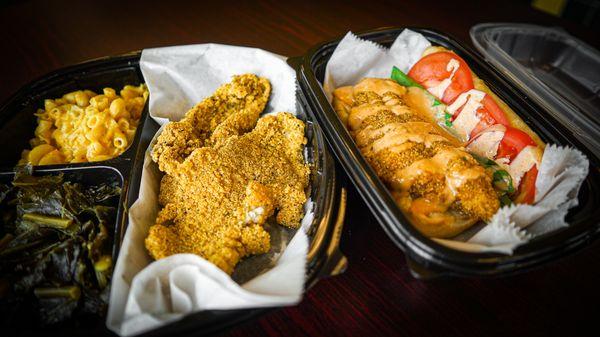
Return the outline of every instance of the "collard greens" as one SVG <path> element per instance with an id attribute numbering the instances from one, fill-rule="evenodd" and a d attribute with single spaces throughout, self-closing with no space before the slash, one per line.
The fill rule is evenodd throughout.
<path id="1" fill-rule="evenodd" d="M 37 320 L 42 326 L 63 321 L 73 316 L 87 313 L 104 315 L 107 307 L 112 266 L 111 251 L 116 209 L 105 205 L 121 193 L 117 184 L 101 184 L 92 188 L 64 180 L 63 175 L 31 176 L 31 168 L 26 168 L 16 174 L 11 185 L 0 185 L 0 215 L 2 219 L 0 234 L 0 308 L 4 327 L 10 321 L 21 321 L 24 315 L 30 321 Z"/>

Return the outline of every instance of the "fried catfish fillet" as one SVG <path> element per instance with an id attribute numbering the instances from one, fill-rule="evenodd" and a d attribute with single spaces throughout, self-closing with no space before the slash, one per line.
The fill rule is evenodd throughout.
<path id="1" fill-rule="evenodd" d="M 180 163 L 196 149 L 205 146 L 219 146 L 229 137 L 242 134 L 251 130 L 255 126 L 259 116 L 266 106 L 270 94 L 271 88 L 269 81 L 265 78 L 261 78 L 253 74 L 236 75 L 231 82 L 219 87 L 213 95 L 205 99 L 188 111 L 183 119 L 177 122 L 172 122 L 166 125 L 153 147 L 152 154 L 152 159 L 157 162 L 161 171 L 168 173 L 173 172 Z"/>
<path id="2" fill-rule="evenodd" d="M 230 274 L 240 259 L 249 255 L 265 253 L 270 249 L 270 236 L 262 227 L 268 217 L 276 213 L 276 222 L 295 229 L 299 226 L 306 200 L 305 190 L 308 184 L 309 168 L 304 162 L 303 147 L 306 142 L 304 135 L 304 123 L 289 113 L 281 113 L 260 118 L 254 129 L 242 135 L 231 135 L 230 129 L 217 126 L 212 134 L 211 143 L 220 145 L 197 147 L 162 180 L 159 201 L 164 208 L 159 212 L 156 222 L 150 229 L 145 245 L 153 258 L 158 259 L 177 253 L 192 253 L 202 256 Z M 230 136 L 216 139 L 217 130 L 224 130 L 222 134 Z"/>

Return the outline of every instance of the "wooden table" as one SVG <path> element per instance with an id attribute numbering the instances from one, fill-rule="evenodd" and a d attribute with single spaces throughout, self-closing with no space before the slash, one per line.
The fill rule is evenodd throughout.
<path id="1" fill-rule="evenodd" d="M 213 3 L 166 1 L 132 1 L 106 1 L 85 3 L 76 1 L 11 1 L 0 6 L 0 38 L 3 48 L 0 58 L 0 101 L 5 99 L 22 85 L 49 71 L 88 59 L 152 47 L 211 42 L 259 47 L 284 55 L 301 55 L 314 44 L 340 36 L 349 30 L 359 31 L 384 26 L 413 26 L 432 27 L 449 33 L 468 43 L 468 28 L 480 22 L 517 21 L 561 26 L 596 47 L 600 46 L 600 32 L 594 32 L 574 23 L 561 20 L 531 9 L 526 1 L 488 1 L 484 4 L 428 1 L 377 1 L 322 3 L 315 1 L 273 1 L 257 3 Z M 597 328 L 596 320 L 600 313 L 600 242 L 596 243 L 582 252 L 527 274 L 494 280 L 457 279 L 422 282 L 411 277 L 402 252 L 392 244 L 353 188 L 349 186 L 349 204 L 341 248 L 349 259 L 349 268 L 343 275 L 321 281 L 307 293 L 302 303 L 297 306 L 274 311 L 230 331 L 231 336 L 286 335 L 422 335 L 506 336 L 515 335 L 540 336 L 555 335 L 560 336 L 599 335 L 588 330 Z"/>

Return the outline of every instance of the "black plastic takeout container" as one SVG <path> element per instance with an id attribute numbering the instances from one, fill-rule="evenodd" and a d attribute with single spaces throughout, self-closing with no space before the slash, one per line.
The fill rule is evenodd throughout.
<path id="1" fill-rule="evenodd" d="M 139 54 L 132 54 L 92 61 L 58 70 L 47 75 L 23 87 L 0 107 L 0 145 L 3 149 L 0 155 L 0 175 L 3 183 L 9 183 L 14 175 L 15 165 L 19 159 L 21 151 L 29 147 L 28 141 L 33 137 L 37 119 L 33 114 L 42 107 L 44 99 L 61 97 L 68 92 L 81 89 L 91 89 L 99 93 L 105 87 L 111 87 L 118 90 L 127 84 L 139 85 L 143 80 L 138 64 Z M 90 186 L 105 183 L 117 182 L 123 191 L 114 206 L 116 210 L 113 237 L 113 262 L 117 258 L 120 246 L 127 224 L 127 209 L 137 197 L 144 150 L 157 128 L 148 119 L 148 106 L 145 106 L 133 142 L 120 156 L 107 161 L 34 167 L 34 175 L 58 174 L 63 173 L 66 181 L 79 182 L 86 186 Z M 107 333 L 103 319 L 85 317 L 78 323 L 71 320 L 57 325 L 44 328 L 44 332 L 53 333 L 82 334 L 89 329 Z M 18 319 L 7 321 L 1 320 L 9 325 L 1 327 L 10 332 L 27 333 L 34 334 L 40 331 L 35 323 L 24 325 Z"/>
<path id="2" fill-rule="evenodd" d="M 494 276 L 520 272 L 560 258 L 585 246 L 598 236 L 600 220 L 599 196 L 600 176 L 598 169 L 599 159 L 579 142 L 565 127 L 538 105 L 527 99 L 521 88 L 510 82 L 472 50 L 448 35 L 429 29 L 409 28 L 422 34 L 433 44 L 451 49 L 464 59 L 475 73 L 486 82 L 495 93 L 517 112 L 520 116 L 545 142 L 573 146 L 585 153 L 590 160 L 590 172 L 579 192 L 579 206 L 571 210 L 566 218 L 570 226 L 535 238 L 515 250 L 513 256 L 494 253 L 469 253 L 445 247 L 424 236 L 413 227 L 397 206 L 387 189 L 367 163 L 326 97 L 322 86 L 326 65 L 340 39 L 318 45 L 312 49 L 304 56 L 296 60 L 298 80 L 303 94 L 303 98 L 323 130 L 331 147 L 337 158 L 379 222 L 388 235 L 405 253 L 407 261 L 415 277 L 430 278 L 444 276 Z M 388 47 L 405 28 L 386 28 L 357 34 L 362 38 Z"/>
<path id="3" fill-rule="evenodd" d="M 14 166 L 20 158 L 21 151 L 28 147 L 28 140 L 33 137 L 36 121 L 33 113 L 43 105 L 43 99 L 59 97 L 74 90 L 89 89 L 99 92 L 106 86 L 117 90 L 128 84 L 137 85 L 144 82 L 139 66 L 140 51 L 125 55 L 98 59 L 55 71 L 25 86 L 0 106 L 0 146 L 4 149 L 0 153 L 0 182 L 10 182 L 15 172 Z M 311 115 L 307 115 L 305 106 L 298 103 L 298 117 L 306 122 L 307 160 L 311 165 L 310 197 L 314 202 L 314 220 L 309 234 L 310 242 L 307 265 L 307 288 L 315 284 L 319 279 L 342 272 L 346 266 L 346 260 L 339 250 L 339 241 L 345 213 L 346 196 L 336 164 L 326 144 L 323 134 Z M 121 243 L 128 224 L 127 210 L 138 197 L 144 155 L 152 138 L 158 129 L 158 125 L 149 117 L 148 104 L 146 104 L 133 142 L 123 154 L 113 159 L 99 162 L 34 167 L 34 175 L 65 173 L 65 180 L 80 182 L 85 185 L 116 182 L 122 187 L 122 193 L 118 200 L 114 233 L 113 260 L 117 259 Z M 146 334 L 153 335 L 208 334 L 215 333 L 262 313 L 269 309 L 206 311 L 191 315 Z M 73 319 L 54 326 L 39 328 L 33 324 L 16 326 L 0 326 L 3 331 L 25 334 L 76 335 L 114 335 L 105 327 L 105 318 L 94 317 L 86 320 Z"/>
<path id="4" fill-rule="evenodd" d="M 65 94 L 80 89 L 90 89 L 99 93 L 107 86 L 119 91 L 125 84 L 138 85 L 144 82 L 138 65 L 139 54 L 134 54 L 100 59 L 76 65 L 55 71 L 23 87 L 0 107 L 0 145 L 2 149 L 0 156 L 0 174 L 13 172 L 22 150 L 30 148 L 28 141 L 33 138 L 36 125 L 35 112 L 44 105 L 44 99 L 61 97 Z M 140 174 L 145 148 L 157 128 L 148 119 L 147 103 L 144 108 L 132 143 L 120 156 L 106 161 L 42 166 L 34 167 L 34 172 L 41 174 L 48 173 L 75 172 L 85 176 L 85 180 L 89 185 L 107 183 L 106 175 L 101 173 L 109 170 L 120 176 L 122 190 L 114 236 L 115 245 L 113 251 L 113 259 L 117 257 L 120 243 L 125 232 L 127 217 L 125 205 L 130 205 L 137 197 L 139 179 L 134 179 Z"/>

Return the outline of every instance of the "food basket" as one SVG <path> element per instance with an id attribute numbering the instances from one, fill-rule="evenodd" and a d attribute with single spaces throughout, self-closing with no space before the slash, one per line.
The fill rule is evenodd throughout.
<path id="1" fill-rule="evenodd" d="M 28 147 L 28 141 L 33 135 L 36 123 L 34 112 L 42 106 L 45 98 L 59 97 L 74 90 L 87 89 L 100 91 L 105 87 L 120 88 L 127 84 L 137 85 L 144 82 L 139 66 L 140 51 L 129 54 L 99 59 L 58 70 L 23 87 L 0 107 L 0 143 L 4 150 L 0 154 L 0 181 L 9 184 L 15 173 L 15 165 L 19 159 L 21 150 Z M 306 122 L 307 160 L 311 165 L 310 196 L 315 204 L 314 212 L 315 218 L 309 233 L 310 242 L 307 265 L 306 288 L 312 287 L 321 278 L 341 273 L 346 268 L 346 260 L 338 248 L 344 218 L 346 198 L 341 175 L 327 146 L 323 134 L 311 115 L 306 114 L 304 105 L 298 104 L 298 117 Z M 66 181 L 78 182 L 84 185 L 115 182 L 121 187 L 121 195 L 113 205 L 117 208 L 114 230 L 113 262 L 117 259 L 121 242 L 128 224 L 127 210 L 137 198 L 145 152 L 159 125 L 149 117 L 148 104 L 145 105 L 132 145 L 119 156 L 113 159 L 97 162 L 34 167 L 34 175 L 42 175 L 63 173 Z M 208 334 L 217 332 L 262 313 L 267 309 L 248 310 L 206 311 L 191 315 L 181 320 L 151 332 L 147 335 L 176 335 L 190 332 Z M 14 332 L 21 334 L 68 335 L 114 335 L 105 327 L 105 318 L 91 317 L 87 319 L 72 319 L 60 324 L 42 328 L 16 320 L 3 320 L 3 331 Z"/>
<path id="2" fill-rule="evenodd" d="M 445 276 L 496 276 L 520 272 L 550 262 L 584 247 L 599 235 L 600 213 L 597 191 L 600 187 L 599 158 L 573 135 L 571 131 L 542 107 L 529 99 L 523 88 L 512 82 L 470 49 L 450 36 L 430 29 L 409 28 L 422 34 L 434 45 L 439 45 L 454 51 L 466 61 L 475 73 L 479 75 L 499 97 L 515 110 L 526 123 L 546 142 L 576 147 L 586 154 L 592 167 L 579 192 L 579 206 L 570 210 L 566 220 L 571 226 L 534 238 L 515 250 L 512 255 L 503 255 L 496 253 L 469 253 L 448 248 L 428 239 L 413 227 L 397 206 L 387 189 L 368 164 L 329 102 L 323 89 L 326 64 L 333 53 L 340 39 L 321 44 L 313 48 L 305 55 L 294 60 L 304 101 L 322 128 L 335 155 L 386 233 L 405 254 L 413 275 L 420 278 L 431 278 Z M 361 38 L 389 47 L 404 28 L 386 28 L 356 34 Z"/>

